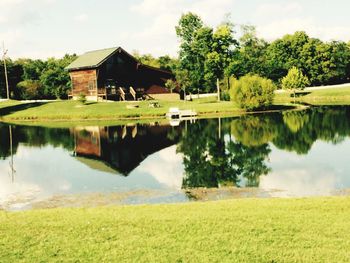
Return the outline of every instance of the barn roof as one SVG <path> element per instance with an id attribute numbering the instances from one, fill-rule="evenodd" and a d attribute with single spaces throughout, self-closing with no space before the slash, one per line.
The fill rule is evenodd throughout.
<path id="1" fill-rule="evenodd" d="M 119 50 L 124 52 L 127 53 L 122 48 L 118 47 L 113 47 L 115 48 L 110 48 L 92 51 L 87 52 L 80 56 L 74 61 L 69 65 L 65 68 L 68 70 L 76 70 L 81 69 L 96 68 L 98 67 L 112 55 Z"/>
<path id="2" fill-rule="evenodd" d="M 81 55 L 69 65 L 65 68 L 66 70 L 71 71 L 85 69 L 93 69 L 97 68 L 102 64 L 110 57 L 117 52 L 122 53 L 126 55 L 134 61 L 140 66 L 146 69 L 151 69 L 149 70 L 161 72 L 173 77 L 173 75 L 171 72 L 154 67 L 146 65 L 145 65 L 140 62 L 134 57 L 124 50 L 123 48 L 119 47 L 113 47 L 115 48 L 110 48 L 92 51 L 87 52 L 82 55 Z"/>

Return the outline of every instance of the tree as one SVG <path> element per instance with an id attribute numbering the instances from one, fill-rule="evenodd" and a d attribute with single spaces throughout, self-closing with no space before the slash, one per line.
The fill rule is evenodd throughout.
<path id="1" fill-rule="evenodd" d="M 30 99 L 38 99 L 42 98 L 43 95 L 42 86 L 39 80 L 25 80 L 20 82 L 17 85 L 18 98 L 21 99 L 27 100 Z"/>
<path id="2" fill-rule="evenodd" d="M 209 92 L 215 90 L 217 80 L 229 75 L 226 69 L 231 62 L 233 50 L 237 43 L 233 36 L 234 32 L 232 23 L 227 21 L 218 26 L 216 30 L 204 25 L 204 24 L 200 17 L 192 13 L 187 13 L 180 18 L 178 26 L 176 28 L 176 32 L 181 41 L 179 57 L 180 61 L 179 67 L 180 71 L 187 70 L 190 83 L 189 88 L 189 92 L 196 92 L 200 90 L 205 92 Z"/>
<path id="3" fill-rule="evenodd" d="M 190 77 L 189 74 L 188 70 L 184 69 L 185 70 L 177 69 L 176 74 L 176 81 L 181 90 L 183 91 L 184 99 L 186 99 L 186 95 L 188 90 L 190 89 L 191 85 Z"/>
<path id="4" fill-rule="evenodd" d="M 349 81 L 350 79 L 350 60 L 349 58 L 347 65 L 346 73 L 347 77 L 347 81 Z M 347 52 L 350 53 L 350 40 L 347 45 Z"/>
<path id="5" fill-rule="evenodd" d="M 267 58 L 266 62 L 267 74 L 273 81 L 278 82 L 282 77 L 286 75 L 289 69 L 294 66 L 306 72 L 310 61 L 307 60 L 312 57 L 303 55 L 304 48 L 310 41 L 309 36 L 304 32 L 296 32 L 292 35 L 286 35 L 282 38 L 276 40 L 269 45 L 266 52 Z"/>
<path id="6" fill-rule="evenodd" d="M 23 68 L 21 64 L 16 61 L 14 61 L 10 59 L 6 59 L 7 71 L 8 80 L 10 95 L 11 98 L 17 98 L 17 92 L 16 87 L 18 83 L 22 80 Z M 1 59 L 0 66 L 0 97 L 6 97 L 6 86 L 5 82 L 4 65 L 3 61 Z"/>
<path id="7" fill-rule="evenodd" d="M 168 79 L 165 84 L 165 86 L 171 93 L 176 89 L 177 85 L 177 84 L 174 80 L 170 79 Z"/>
<path id="8" fill-rule="evenodd" d="M 252 110 L 261 108 L 265 108 L 271 105 L 273 101 L 274 95 L 274 91 L 276 87 L 271 80 L 261 77 L 257 75 L 247 75 L 234 82 L 232 92 L 231 90 L 233 100 L 242 108 L 248 110 Z"/>
<path id="9" fill-rule="evenodd" d="M 202 27 L 204 27 L 203 22 L 199 16 L 190 12 L 182 15 L 179 21 L 178 26 L 175 27 L 177 36 L 180 38 L 180 46 L 179 59 L 180 63 L 178 72 L 182 73 L 186 71 L 188 76 L 189 86 L 185 88 L 191 92 L 202 86 L 203 82 L 200 81 L 203 79 L 204 63 L 203 53 L 201 50 L 204 48 L 199 44 L 206 44 L 206 41 L 199 41 L 200 39 L 204 39 L 206 35 L 211 35 L 211 33 L 207 30 Z"/>
<path id="10" fill-rule="evenodd" d="M 292 91 L 294 95 L 294 100 L 295 98 L 296 89 L 297 90 L 303 90 L 308 84 L 309 86 L 309 81 L 307 77 L 303 75 L 303 73 L 298 68 L 294 67 L 292 67 L 288 72 L 288 73 L 282 80 L 282 89 L 288 90 Z"/>
<path id="11" fill-rule="evenodd" d="M 257 37 L 256 28 L 250 25 L 242 25 L 241 27 L 242 35 L 239 40 L 239 46 L 237 50 L 232 54 L 233 56 L 227 70 L 230 73 L 227 75 L 233 75 L 237 78 L 241 77 L 248 74 L 256 74 L 262 76 L 267 76 L 266 71 L 266 51 L 269 44 L 264 40 Z"/>
<path id="12" fill-rule="evenodd" d="M 49 58 L 47 61 L 47 65 L 40 77 L 40 82 L 43 87 L 45 97 L 58 98 L 65 98 L 70 87 L 70 78 L 68 73 L 64 68 L 69 65 L 76 57 L 76 55 L 70 55 L 66 54 L 62 59 Z"/>
<path id="13" fill-rule="evenodd" d="M 132 53 L 135 58 L 143 64 L 154 67 L 159 68 L 160 66 L 159 61 L 154 57 L 150 54 L 145 54 L 141 55 L 138 51 L 133 51 Z"/>
<path id="14" fill-rule="evenodd" d="M 158 61 L 160 69 L 166 70 L 171 72 L 175 72 L 179 62 L 178 61 L 176 58 L 173 58 L 167 55 L 163 56 L 160 56 L 158 59 Z"/>
<path id="15" fill-rule="evenodd" d="M 216 82 L 217 79 L 229 78 L 230 73 L 227 69 L 230 64 L 232 60 L 234 49 L 238 44 L 237 40 L 233 36 L 234 32 L 233 28 L 234 26 L 231 22 L 226 22 L 217 27 L 217 28 L 213 35 L 211 50 L 206 56 L 205 67 L 205 78 L 211 85 Z M 227 80 L 227 86 L 229 86 L 229 82 Z"/>
<path id="16" fill-rule="evenodd" d="M 46 62 L 39 59 L 35 60 L 29 59 L 20 59 L 19 58 L 18 63 L 22 65 L 23 69 L 23 74 L 22 76 L 23 80 L 39 80 L 41 75 L 47 66 L 47 64 Z"/>

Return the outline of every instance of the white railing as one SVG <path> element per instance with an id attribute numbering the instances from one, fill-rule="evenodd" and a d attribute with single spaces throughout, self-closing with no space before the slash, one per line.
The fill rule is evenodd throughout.
<path id="1" fill-rule="evenodd" d="M 119 87 L 119 92 L 121 97 L 124 102 L 125 100 L 125 93 L 121 87 Z"/>
<path id="2" fill-rule="evenodd" d="M 136 94 L 135 90 L 131 87 L 130 88 L 130 93 L 133 97 L 135 101 L 136 99 Z"/>

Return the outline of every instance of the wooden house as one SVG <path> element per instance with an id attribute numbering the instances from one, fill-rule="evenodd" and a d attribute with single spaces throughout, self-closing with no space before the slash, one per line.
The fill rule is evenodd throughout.
<path id="1" fill-rule="evenodd" d="M 170 72 L 142 64 L 135 58 L 120 47 L 91 51 L 80 56 L 66 68 L 69 72 L 71 78 L 72 88 L 69 97 L 76 99 L 83 93 L 88 100 L 133 100 L 151 98 L 161 99 L 163 97 L 168 97 L 179 98 L 179 94 L 175 93 L 170 94 L 170 92 L 165 86 L 167 79 L 174 79 L 174 75 Z"/>

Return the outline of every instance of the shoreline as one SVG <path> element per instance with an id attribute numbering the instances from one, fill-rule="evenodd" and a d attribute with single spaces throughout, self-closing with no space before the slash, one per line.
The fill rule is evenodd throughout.
<path id="1" fill-rule="evenodd" d="M 0 117 L 0 123 L 18 125 L 29 125 L 31 126 L 36 125 L 40 126 L 50 124 L 66 125 L 70 126 L 78 124 L 85 124 L 89 123 L 98 124 L 104 123 L 111 124 L 136 123 L 158 122 L 161 123 L 172 121 L 166 117 L 163 111 L 156 114 L 144 114 L 140 116 L 122 116 L 124 115 L 96 117 L 97 116 L 78 118 L 80 117 L 62 118 L 54 116 L 46 117 L 31 116 L 29 115 L 21 117 L 5 117 L 7 116 Z M 216 118 L 231 118 L 249 115 L 272 113 L 287 111 L 303 110 L 314 106 L 312 105 L 305 105 L 297 104 L 293 105 L 289 104 L 281 105 L 283 104 L 277 104 L 266 110 L 246 111 L 242 109 L 224 110 L 203 111 L 199 111 L 197 117 L 194 117 L 193 120 Z"/>

